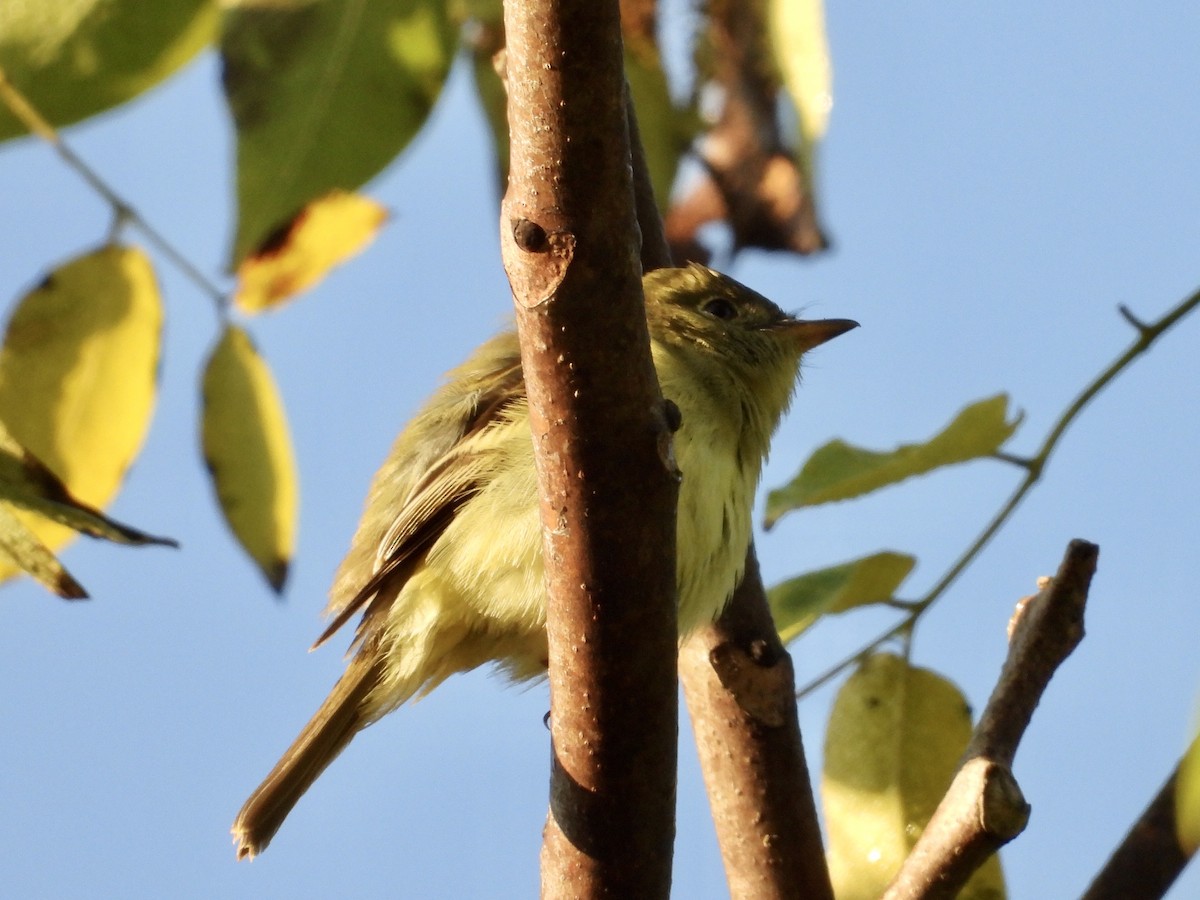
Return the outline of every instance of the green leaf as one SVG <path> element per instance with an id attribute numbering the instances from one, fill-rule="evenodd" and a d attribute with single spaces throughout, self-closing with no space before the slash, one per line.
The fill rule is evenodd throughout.
<path id="1" fill-rule="evenodd" d="M 891 551 L 884 551 L 831 567 L 809 572 L 788 580 L 770 589 L 768 597 L 774 619 L 782 640 L 788 643 L 813 624 L 821 615 L 842 612 L 854 607 L 886 602 L 893 597 L 897 588 L 914 568 L 917 559 L 909 555 Z"/>
<path id="2" fill-rule="evenodd" d="M 662 212 L 667 209 L 680 160 L 691 141 L 692 136 L 685 125 L 686 114 L 675 108 L 672 102 L 668 82 L 657 47 L 645 40 L 639 40 L 626 46 L 624 69 L 637 115 L 638 126 L 657 206 Z"/>
<path id="3" fill-rule="evenodd" d="M 945 429 L 924 443 L 901 445 L 889 452 L 871 451 L 835 439 L 815 451 L 792 482 L 768 495 L 765 526 L 769 527 L 787 512 L 797 508 L 853 498 L 938 468 L 992 455 L 1012 436 L 1023 417 L 1019 414 L 1009 422 L 1007 415 L 1008 395 L 1001 394 L 972 404 L 963 409 Z"/>
<path id="4" fill-rule="evenodd" d="M 217 21 L 217 0 L 3 0 L 0 4 L 0 66 L 19 91 L 53 125 L 67 125 L 135 97 L 169 76 L 214 40 Z M 0 104 L 0 140 L 28 133 L 26 127 Z"/>
<path id="5" fill-rule="evenodd" d="M 309 202 L 336 189 L 353 191 L 386 167 L 421 129 L 444 84 L 457 44 L 443 1 L 432 0 L 241 0 L 223 12 L 221 45 L 225 90 L 237 131 L 237 178 L 238 220 L 232 255 L 233 267 L 287 226 Z"/>
<path id="6" fill-rule="evenodd" d="M 503 82 L 495 67 L 494 55 L 504 47 L 504 35 L 502 21 L 502 8 L 498 2 L 493 9 L 487 11 L 487 17 L 476 16 L 468 30 L 468 46 L 472 56 L 472 67 L 477 93 L 491 132 L 496 160 L 497 195 L 502 195 L 507 184 L 510 154 L 507 114 L 507 93 Z"/>
<path id="7" fill-rule="evenodd" d="M 928 822 L 952 780 L 972 732 L 969 706 L 956 685 L 931 670 L 914 667 L 898 656 L 881 654 L 870 657 L 839 691 L 827 728 L 821 789 L 828 839 L 828 858 L 835 895 L 841 900 L 873 900 L 880 897 Z M 993 856 L 976 872 L 958 896 L 975 900 L 998 900 L 1006 895 L 998 858 Z"/>
<path id="8" fill-rule="evenodd" d="M 204 455 L 223 514 L 233 533 L 277 593 L 282 592 L 295 544 L 299 498 L 297 469 L 283 402 L 269 368 L 244 330 L 228 325 L 205 365 L 203 380 L 202 438 Z"/>

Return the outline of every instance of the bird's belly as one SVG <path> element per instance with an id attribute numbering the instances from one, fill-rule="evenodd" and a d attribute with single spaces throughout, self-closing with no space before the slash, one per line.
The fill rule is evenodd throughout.
<path id="1" fill-rule="evenodd" d="M 679 592 L 679 631 L 684 635 L 717 617 L 727 603 L 742 574 L 751 532 L 750 510 L 754 485 L 734 464 L 734 454 L 693 446 L 680 459 L 683 476 L 679 500 L 677 534 L 677 576 Z"/>

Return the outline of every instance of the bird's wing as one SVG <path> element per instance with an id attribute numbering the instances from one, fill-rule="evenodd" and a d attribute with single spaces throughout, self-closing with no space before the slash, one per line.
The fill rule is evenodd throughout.
<path id="1" fill-rule="evenodd" d="M 453 519 L 460 507 L 478 492 L 491 472 L 494 448 L 484 433 L 513 403 L 525 397 L 522 373 L 518 360 L 492 374 L 488 384 L 479 391 L 470 415 L 461 420 L 458 440 L 431 465 L 413 487 L 378 544 L 375 567 L 369 578 L 338 611 L 313 645 L 313 649 L 321 645 L 360 610 L 365 610 L 354 644 L 360 644 L 371 623 L 391 602 L 430 548 Z"/>

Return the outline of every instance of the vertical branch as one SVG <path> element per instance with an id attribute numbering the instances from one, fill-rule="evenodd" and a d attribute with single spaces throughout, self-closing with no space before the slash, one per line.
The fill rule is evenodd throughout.
<path id="1" fill-rule="evenodd" d="M 745 900 L 803 897 L 813 900 L 832 900 L 832 889 L 821 838 L 820 827 L 800 734 L 791 659 L 783 646 L 771 617 L 753 545 L 748 548 L 744 577 L 721 619 L 695 633 L 681 650 L 679 670 L 691 718 L 731 895 Z M 636 113 L 627 95 L 637 216 L 640 228 L 642 265 L 646 271 L 671 265 L 671 253 L 656 205 L 638 133 Z"/>
<path id="2" fill-rule="evenodd" d="M 731 895 L 749 900 L 769 900 L 798 897 L 831 900 L 833 896 L 800 734 L 791 659 L 779 639 L 768 608 L 753 546 L 748 549 L 746 573 L 721 619 L 692 636 L 681 651 L 680 673 L 692 721 Z"/>
<path id="3" fill-rule="evenodd" d="M 617 0 L 507 0 L 505 9 L 512 170 L 501 214 L 502 255 L 515 298 L 539 480 L 549 601 L 547 613 L 553 752 L 550 804 L 542 855 L 543 897 L 668 896 L 674 821 L 677 708 L 674 552 L 676 485 L 668 462 L 669 432 L 651 360 L 642 299 L 624 92 L 619 14 Z"/>

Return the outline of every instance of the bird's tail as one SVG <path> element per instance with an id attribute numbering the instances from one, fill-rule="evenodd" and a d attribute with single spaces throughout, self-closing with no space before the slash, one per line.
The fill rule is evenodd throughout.
<path id="1" fill-rule="evenodd" d="M 367 696 L 380 681 L 381 665 L 360 655 L 355 658 L 319 709 L 262 783 L 245 802 L 232 826 L 239 859 L 252 858 L 263 851 L 299 799 L 323 771 L 348 744 L 355 734 L 368 723 L 364 709 Z"/>

